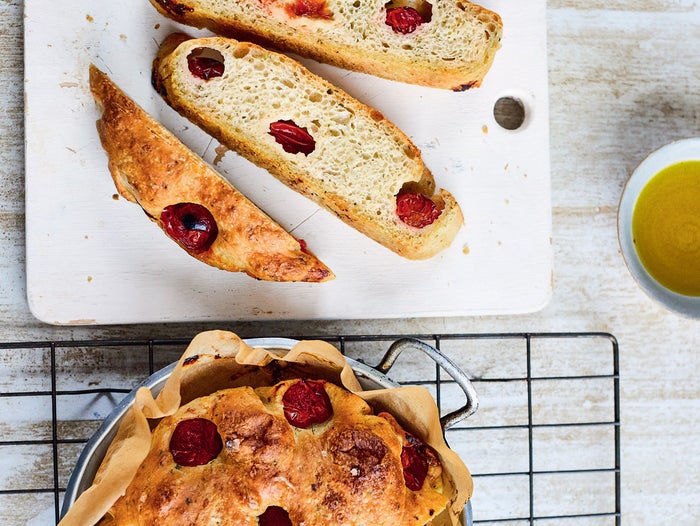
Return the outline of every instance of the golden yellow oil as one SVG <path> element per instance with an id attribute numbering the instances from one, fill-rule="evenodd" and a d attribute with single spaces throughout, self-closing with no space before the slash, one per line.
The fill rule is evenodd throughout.
<path id="1" fill-rule="evenodd" d="M 700 296 L 700 160 L 688 160 L 666 167 L 651 178 L 641 191 L 634 208 L 632 222 L 632 234 L 637 253 L 642 263 L 652 277 L 663 286 L 679 294 L 690 296 Z"/>

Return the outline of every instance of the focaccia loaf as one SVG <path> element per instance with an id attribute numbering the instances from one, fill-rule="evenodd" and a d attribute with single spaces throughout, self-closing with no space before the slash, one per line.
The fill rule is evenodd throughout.
<path id="1" fill-rule="evenodd" d="M 450 498 L 443 494 L 442 465 L 437 453 L 419 438 L 405 431 L 391 414 L 375 412 L 364 400 L 341 387 L 323 380 L 290 379 L 269 387 L 242 387 L 226 389 L 195 399 L 158 423 L 152 434 L 151 449 L 123 496 L 114 505 L 99 525 L 104 526 L 125 526 L 179 524 L 216 524 L 220 526 L 418 526 L 450 523 L 443 516 Z"/>
<path id="2" fill-rule="evenodd" d="M 490 68 L 500 44 L 503 24 L 499 15 L 473 3 L 460 0 L 150 0 L 160 13 L 181 23 L 200 28 L 206 27 L 221 35 L 251 41 L 348 69 L 404 82 L 459 91 L 479 86 Z"/>
<path id="3" fill-rule="evenodd" d="M 433 256 L 450 245 L 463 223 L 462 211 L 451 193 L 436 187 L 434 177 L 424 163 L 419 150 L 408 137 L 378 111 L 363 104 L 285 55 L 273 52 L 254 44 L 221 37 L 190 39 L 185 35 L 173 34 L 163 44 L 154 65 L 154 86 L 171 106 L 232 150 L 267 170 L 287 185 L 329 210 L 346 223 L 400 255 L 410 259 L 425 259 Z"/>
<path id="4" fill-rule="evenodd" d="M 118 192 L 126 199 L 140 205 L 151 220 L 155 222 L 190 255 L 212 266 L 235 272 L 242 271 L 260 280 L 321 282 L 334 278 L 333 273 L 313 255 L 303 249 L 300 243 L 238 191 L 225 179 L 128 97 L 98 68 L 90 66 L 90 84 L 93 95 L 103 112 L 96 128 L 108 157 L 108 165 Z"/>

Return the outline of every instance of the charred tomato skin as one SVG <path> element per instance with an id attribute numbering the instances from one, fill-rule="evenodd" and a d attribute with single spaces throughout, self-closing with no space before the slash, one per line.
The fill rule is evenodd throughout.
<path id="1" fill-rule="evenodd" d="M 183 3 L 172 0 L 156 0 L 157 2 L 164 10 L 173 15 L 181 17 L 188 13 L 193 12 L 195 9 Z"/>

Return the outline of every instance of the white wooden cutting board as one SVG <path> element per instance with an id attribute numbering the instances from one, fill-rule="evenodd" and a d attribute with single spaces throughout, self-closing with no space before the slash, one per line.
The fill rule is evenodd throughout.
<path id="1" fill-rule="evenodd" d="M 522 2 L 487 0 L 481 4 L 500 13 L 504 21 L 503 46 L 481 88 L 459 93 L 407 85 L 304 61 L 310 68 L 381 112 L 406 132 L 420 148 L 439 185 L 454 193 L 465 214 L 465 226 L 449 249 L 428 261 L 407 261 L 366 238 L 230 151 L 220 158 L 217 142 L 166 107 L 150 86 L 150 67 L 159 43 L 170 31 L 186 29 L 193 35 L 207 34 L 179 26 L 160 16 L 146 0 L 114 2 L 25 0 L 26 184 L 27 291 L 30 308 L 37 318 L 51 324 L 107 324 L 136 322 L 279 319 L 340 319 L 525 313 L 541 309 L 550 299 L 552 264 L 545 0 Z M 98 115 L 88 87 L 88 66 L 92 62 L 105 72 L 132 98 L 216 167 L 252 200 L 310 247 L 337 275 L 336 281 L 320 284 L 259 282 L 245 275 L 211 268 L 190 257 L 150 222 L 138 206 L 114 197 L 116 193 L 94 126 Z M 525 124 L 513 132 L 500 127 L 493 117 L 494 103 L 503 96 L 521 99 L 526 111 Z"/>

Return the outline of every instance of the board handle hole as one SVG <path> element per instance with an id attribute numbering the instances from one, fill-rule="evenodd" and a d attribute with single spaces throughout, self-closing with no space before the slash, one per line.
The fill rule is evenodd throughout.
<path id="1" fill-rule="evenodd" d="M 505 96 L 498 99 L 494 105 L 493 111 L 493 115 L 497 123 L 503 128 L 507 130 L 517 130 L 525 123 L 526 115 L 525 106 L 521 100 L 512 96 Z"/>

